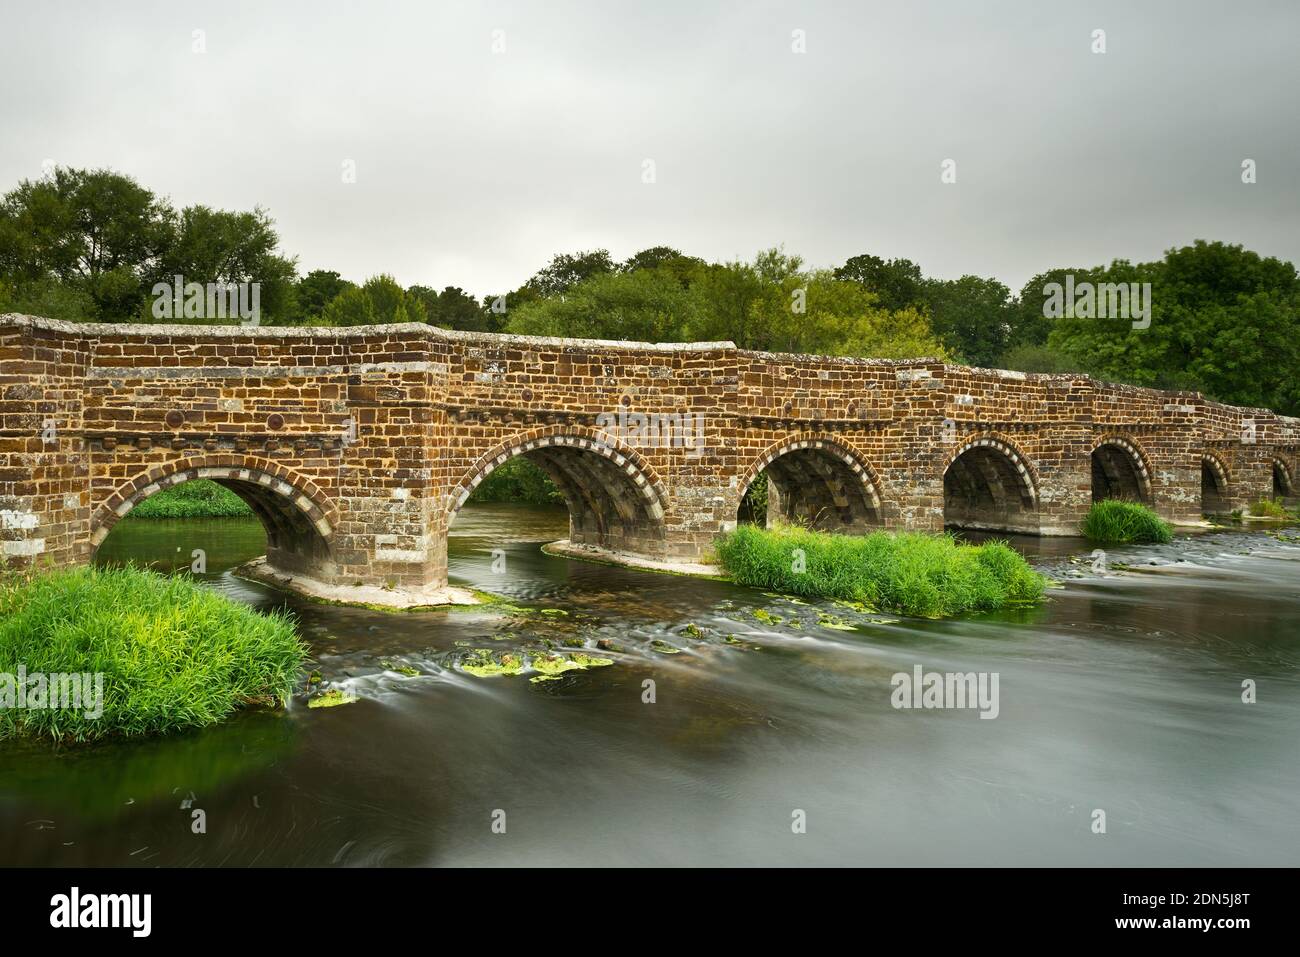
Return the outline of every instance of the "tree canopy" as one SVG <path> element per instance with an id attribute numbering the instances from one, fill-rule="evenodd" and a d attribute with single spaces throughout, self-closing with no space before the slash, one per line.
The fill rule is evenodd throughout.
<path id="1" fill-rule="evenodd" d="M 900 358 L 930 356 L 1032 372 L 1079 372 L 1118 382 L 1198 390 L 1218 400 L 1300 414 L 1300 280 L 1293 264 L 1230 244 L 1198 240 L 1145 264 L 1118 259 L 1105 266 L 1058 267 L 1042 271 L 1015 293 L 996 278 L 966 275 L 953 279 L 928 276 L 911 260 L 860 252 L 833 269 L 813 268 L 779 246 L 759 251 L 752 260 L 710 262 L 667 245 L 650 246 L 618 262 L 606 248 L 559 253 L 514 289 L 478 298 L 457 285 L 403 287 L 392 275 L 374 275 L 359 286 L 332 269 L 313 269 L 299 279 L 296 260 L 281 252 L 274 222 L 266 210 L 230 211 L 197 204 L 179 209 L 129 177 L 109 170 L 58 168 L 40 179 L 22 181 L 0 199 L 0 309 L 75 321 L 148 322 L 155 283 L 260 283 L 261 321 L 268 324 L 354 325 L 421 321 L 456 330 L 650 341 L 732 341 L 743 349 Z M 1148 314 L 1136 325 L 1131 316 L 1096 317 L 1091 310 L 1058 314 L 1048 307 L 1052 288 L 1124 287 L 1151 291 Z"/>

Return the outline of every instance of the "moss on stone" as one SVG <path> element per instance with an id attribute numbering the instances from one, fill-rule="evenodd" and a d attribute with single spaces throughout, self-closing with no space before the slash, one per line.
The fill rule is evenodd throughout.
<path id="1" fill-rule="evenodd" d="M 309 700 L 308 706 L 312 709 L 321 708 L 328 708 L 353 703 L 358 700 L 357 696 L 336 688 L 328 690 Z"/>
<path id="2" fill-rule="evenodd" d="M 818 626 L 834 630 L 851 631 L 855 629 L 855 624 L 837 616 L 824 612 L 819 612 L 818 619 Z"/>
<path id="3" fill-rule="evenodd" d="M 478 677 L 490 677 L 500 675 L 516 675 L 524 670 L 524 658 L 516 653 L 504 652 L 496 655 L 491 649 L 475 649 L 472 653 L 463 657 L 460 663 L 461 670 Z"/>

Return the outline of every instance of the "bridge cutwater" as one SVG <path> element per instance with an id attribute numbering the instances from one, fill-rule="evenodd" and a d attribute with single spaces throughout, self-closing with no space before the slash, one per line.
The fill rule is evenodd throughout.
<path id="1" fill-rule="evenodd" d="M 877 528 L 940 531 L 945 525 L 1045 535 L 1072 535 L 1092 502 L 1107 497 L 1140 500 L 1174 523 L 1194 523 L 1274 495 L 1295 499 L 1300 419 L 1212 402 L 1201 395 L 1102 383 L 1082 375 L 1048 375 L 970 368 L 938 361 L 822 357 L 745 351 L 729 343 L 652 344 L 461 333 L 418 324 L 340 328 L 72 324 L 18 315 L 0 315 L 0 547 L 6 560 L 64 566 L 89 561 L 115 524 L 151 494 L 193 478 L 211 478 L 247 500 L 266 527 L 271 570 L 340 587 L 366 584 L 426 593 L 446 585 L 446 531 L 477 484 L 513 456 L 526 455 L 552 478 L 569 504 L 571 543 L 611 557 L 653 563 L 698 562 L 719 534 L 734 527 L 743 495 L 760 472 L 769 475 L 769 515 L 855 534 Z"/>

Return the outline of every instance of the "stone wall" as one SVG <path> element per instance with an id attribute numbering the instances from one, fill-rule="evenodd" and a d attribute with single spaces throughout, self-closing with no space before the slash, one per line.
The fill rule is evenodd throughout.
<path id="1" fill-rule="evenodd" d="M 446 582 L 446 530 L 481 479 L 515 455 L 526 455 L 552 476 L 570 504 L 572 542 L 651 559 L 696 559 L 735 521 L 744 492 L 760 473 L 771 479 L 771 514 L 851 533 L 878 527 L 939 530 L 949 523 L 1053 534 L 1072 534 L 1096 493 L 1144 498 L 1172 521 L 1196 522 L 1204 510 L 1231 511 L 1278 492 L 1295 497 L 1300 423 L 1265 410 L 1232 408 L 1195 395 L 1105 384 L 1081 376 L 1024 374 L 917 360 L 838 359 L 741 351 L 726 343 L 656 345 L 455 333 L 421 325 L 336 329 L 74 325 L 17 316 L 0 316 L 0 547 L 10 561 L 84 562 L 133 505 L 171 484 L 200 476 L 220 481 L 250 503 L 268 529 L 270 563 L 278 569 L 330 582 L 428 587 Z"/>

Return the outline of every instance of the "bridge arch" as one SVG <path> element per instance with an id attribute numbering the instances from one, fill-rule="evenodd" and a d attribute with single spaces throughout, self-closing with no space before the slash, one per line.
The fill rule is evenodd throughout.
<path id="1" fill-rule="evenodd" d="M 1231 510 L 1231 501 L 1229 473 L 1222 459 L 1213 452 L 1207 451 L 1201 455 L 1201 509 L 1204 514 L 1215 515 L 1228 514 Z"/>
<path id="2" fill-rule="evenodd" d="M 1276 499 L 1281 499 L 1289 502 L 1296 494 L 1294 477 L 1291 469 L 1285 461 L 1275 456 L 1272 460 L 1272 496 Z"/>
<path id="3" fill-rule="evenodd" d="M 277 463 L 260 457 L 223 455 L 184 459 L 156 467 L 129 479 L 112 492 L 92 517 L 90 548 L 92 558 L 113 527 L 136 506 L 156 493 L 194 479 L 209 479 L 237 494 L 260 520 L 267 534 L 267 560 L 275 569 L 319 572 L 331 562 L 331 544 L 338 521 L 337 510 L 323 490 L 310 480 Z"/>
<path id="4" fill-rule="evenodd" d="M 1091 453 L 1091 470 L 1092 502 L 1110 499 L 1120 499 L 1151 505 L 1154 500 L 1151 477 L 1152 472 L 1147 454 L 1133 438 L 1122 435 L 1108 435 L 1100 438 L 1093 446 Z"/>
<path id="5" fill-rule="evenodd" d="M 944 524 L 963 528 L 1000 530 L 1036 534 L 1039 529 L 1039 498 L 1036 472 L 1027 456 L 1010 440 L 994 433 L 984 433 L 969 437 L 946 461 L 943 474 L 944 492 Z"/>
<path id="6" fill-rule="evenodd" d="M 826 434 L 808 432 L 782 439 L 769 446 L 746 470 L 737 486 L 736 507 L 738 512 L 749 488 L 762 473 L 768 476 L 768 518 L 802 524 L 822 531 L 861 532 L 883 525 L 881 485 L 877 474 L 862 454 L 846 442 Z"/>
<path id="7" fill-rule="evenodd" d="M 448 526 L 452 524 L 461 507 L 484 479 L 511 458 L 523 455 L 545 472 L 563 495 L 570 514 L 570 543 L 651 557 L 663 557 L 666 549 L 665 513 L 667 497 L 663 484 L 644 456 L 604 431 L 580 426 L 547 426 L 511 438 L 479 457 L 449 493 Z"/>

